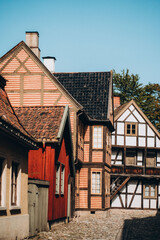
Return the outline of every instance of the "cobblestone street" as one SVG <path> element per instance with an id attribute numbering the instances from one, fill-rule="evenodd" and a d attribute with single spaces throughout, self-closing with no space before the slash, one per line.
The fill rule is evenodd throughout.
<path id="1" fill-rule="evenodd" d="M 64 239 L 68 240 L 81 239 L 90 240 L 88 239 L 97 240 L 101 239 L 114 240 L 122 240 L 120 239 L 127 240 L 154 240 L 160 239 L 160 215 L 157 215 L 157 211 L 137 210 L 118 210 L 112 209 L 110 212 L 110 217 L 103 217 L 99 215 L 92 215 L 89 217 L 80 217 L 74 218 L 71 222 L 67 224 L 63 223 L 58 223 L 60 224 L 53 225 L 51 231 L 47 232 L 42 232 L 32 239 L 34 240 L 57 240 Z"/>

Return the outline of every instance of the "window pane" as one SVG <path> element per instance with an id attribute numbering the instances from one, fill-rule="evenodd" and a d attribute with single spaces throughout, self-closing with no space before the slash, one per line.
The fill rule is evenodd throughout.
<path id="1" fill-rule="evenodd" d="M 132 126 L 132 134 L 135 134 L 136 132 L 136 128 L 134 123 Z"/>
<path id="2" fill-rule="evenodd" d="M 155 189 L 155 185 L 151 185 L 151 196 L 153 196 L 153 198 L 156 194 Z"/>
<path id="3" fill-rule="evenodd" d="M 130 134 L 130 126 L 131 128 L 130 124 L 127 124 L 127 134 Z"/>
<path id="4" fill-rule="evenodd" d="M 148 197 L 149 195 L 149 185 L 147 183 L 145 186 L 145 196 Z"/>
<path id="5" fill-rule="evenodd" d="M 92 172 L 92 193 L 100 193 L 100 172 Z"/>

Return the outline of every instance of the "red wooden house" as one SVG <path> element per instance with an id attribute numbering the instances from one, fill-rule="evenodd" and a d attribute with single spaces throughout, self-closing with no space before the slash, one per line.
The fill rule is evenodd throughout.
<path id="1" fill-rule="evenodd" d="M 74 166 L 72 152 L 72 144 L 70 126 L 69 110 L 68 106 L 64 107 L 59 106 L 57 107 L 49 106 L 51 107 L 43 107 L 39 106 L 37 107 L 19 107 L 15 108 L 15 111 L 23 125 L 27 130 L 39 143 L 40 148 L 37 150 L 31 150 L 29 153 L 29 163 L 28 165 L 29 179 L 35 179 L 49 181 L 50 185 L 49 187 L 48 212 L 48 220 L 53 221 L 58 219 L 62 219 L 70 217 L 71 213 L 71 179 L 74 175 Z"/>

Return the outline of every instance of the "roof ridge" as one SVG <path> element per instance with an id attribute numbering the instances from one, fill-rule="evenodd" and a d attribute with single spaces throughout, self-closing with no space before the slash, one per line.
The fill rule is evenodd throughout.
<path id="1" fill-rule="evenodd" d="M 61 107 L 65 108 L 65 106 L 17 106 L 12 108 L 63 108 Z"/>
<path id="2" fill-rule="evenodd" d="M 57 73 L 57 74 L 62 73 L 67 73 L 65 74 L 69 73 L 67 74 L 81 73 L 110 73 L 110 71 L 91 71 L 87 72 L 83 71 L 82 72 L 80 71 L 78 72 L 54 72 L 53 75 Z"/>

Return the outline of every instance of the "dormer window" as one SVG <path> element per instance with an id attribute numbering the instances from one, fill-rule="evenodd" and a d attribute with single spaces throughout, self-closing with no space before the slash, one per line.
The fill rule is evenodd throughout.
<path id="1" fill-rule="evenodd" d="M 126 123 L 125 126 L 126 131 L 126 135 L 135 136 L 137 135 L 137 124 L 135 123 Z"/>

